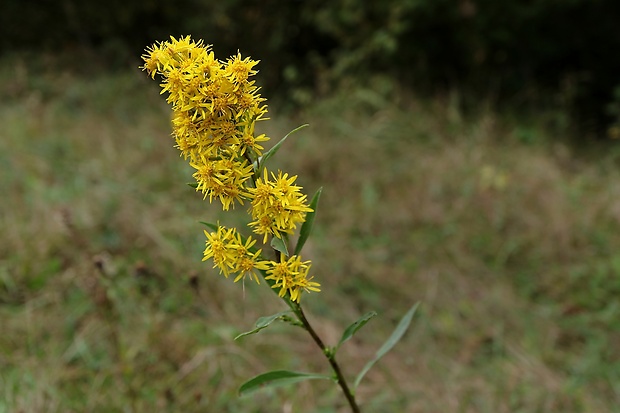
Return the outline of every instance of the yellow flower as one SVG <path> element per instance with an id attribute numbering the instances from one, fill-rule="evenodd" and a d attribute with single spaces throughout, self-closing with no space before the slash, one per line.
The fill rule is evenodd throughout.
<path id="1" fill-rule="evenodd" d="M 172 120 L 173 136 L 182 155 L 197 169 L 202 169 L 203 159 L 214 160 L 218 159 L 241 158 L 255 159 L 261 155 L 263 148 L 260 144 L 269 139 L 264 135 L 254 136 L 254 124 L 268 112 L 264 100 L 258 93 L 259 88 L 249 78 L 258 72 L 254 67 L 259 63 L 249 58 L 242 58 L 239 53 L 224 62 L 216 60 L 210 45 L 205 45 L 202 40 L 194 41 L 188 36 L 177 39 L 171 37 L 168 41 L 157 43 L 147 48 L 143 56 L 144 64 L 143 68 L 153 79 L 156 73 L 162 76 L 161 93 L 168 95 L 166 99 L 172 106 L 174 115 Z M 231 205 L 230 199 L 241 199 L 244 187 L 243 182 L 235 182 L 216 176 L 199 182 L 202 191 L 211 198 L 221 196 L 225 208 Z M 205 173 L 201 170 L 197 174 L 204 177 Z"/>
<path id="2" fill-rule="evenodd" d="M 245 182 L 253 176 L 253 166 L 248 163 L 246 159 L 238 160 L 234 154 L 226 158 L 213 160 L 206 158 L 203 154 L 198 161 L 189 162 L 191 166 L 197 170 L 193 175 L 197 182 L 196 190 L 203 192 L 205 200 L 208 197 L 211 203 L 215 197 L 220 199 L 224 210 L 228 210 L 230 206 L 234 206 L 235 201 L 243 205 L 243 200 L 247 195 L 245 187 Z"/>
<path id="3" fill-rule="evenodd" d="M 312 281 L 312 277 L 308 277 L 308 273 L 311 266 L 310 261 L 302 262 L 300 257 L 296 255 L 291 256 L 288 260 L 281 254 L 280 262 L 270 261 L 270 268 L 267 272 L 266 280 L 274 280 L 275 282 L 272 286 L 273 289 L 280 288 L 278 294 L 281 298 L 288 294 L 292 301 L 299 302 L 302 290 L 320 292 L 320 284 L 316 282 Z"/>
<path id="4" fill-rule="evenodd" d="M 259 279 L 255 270 L 267 270 L 269 267 L 269 262 L 261 259 L 261 249 L 253 251 L 253 247 L 256 241 L 249 236 L 244 243 L 240 234 L 234 228 L 228 229 L 219 225 L 217 231 L 211 233 L 204 231 L 207 238 L 203 261 L 212 258 L 214 262 L 214 268 L 218 267 L 220 271 L 227 279 L 230 274 L 237 274 L 234 283 L 248 276 L 259 284 Z"/>
<path id="5" fill-rule="evenodd" d="M 240 154 L 244 154 L 248 148 L 258 156 L 261 156 L 264 148 L 259 142 L 264 142 L 270 139 L 264 134 L 258 135 L 260 136 L 256 136 L 247 133 L 241 136 L 241 143 L 240 148 L 241 146 Z"/>
<path id="6" fill-rule="evenodd" d="M 236 251 L 236 258 L 233 271 L 238 274 L 234 281 L 236 282 L 248 275 L 259 284 L 260 281 L 254 269 L 265 270 L 269 269 L 269 261 L 260 260 L 261 256 L 260 255 L 262 250 L 259 250 L 252 252 L 252 248 L 257 241 L 249 237 L 247 238 L 245 243 L 244 243 L 240 234 L 236 232 L 236 243 L 232 246 Z"/>
<path id="7" fill-rule="evenodd" d="M 238 86 L 247 82 L 249 77 L 259 72 L 252 68 L 260 62 L 249 59 L 251 58 L 242 59 L 240 53 L 237 53 L 237 55 L 228 59 L 225 65 L 224 74 L 232 83 Z"/>
<path id="8" fill-rule="evenodd" d="M 224 227 L 220 226 L 216 232 L 209 233 L 205 230 L 204 232 L 207 238 L 204 254 L 202 261 L 212 258 L 214 263 L 214 268 L 218 267 L 220 271 L 227 279 L 230 274 L 231 270 L 234 266 L 236 253 L 235 249 L 231 247 L 231 241 L 234 241 L 234 229 L 227 229 Z"/>
<path id="9" fill-rule="evenodd" d="M 266 99 L 262 98 L 257 92 L 258 88 L 249 83 L 250 86 L 246 86 L 236 91 L 233 95 L 234 102 L 236 110 L 235 118 L 239 120 L 240 124 L 247 123 L 252 125 L 257 121 L 269 119 L 263 116 L 268 112 L 267 106 L 262 104 Z"/>
<path id="10" fill-rule="evenodd" d="M 165 70 L 166 64 L 169 60 L 169 55 L 163 50 L 165 46 L 160 41 L 158 44 L 154 44 L 146 49 L 147 53 L 142 55 L 142 59 L 146 62 L 142 68 L 144 70 L 154 79 L 156 74 L 161 71 Z"/>
<path id="11" fill-rule="evenodd" d="M 266 118 L 267 108 L 252 77 L 259 72 L 254 68 L 259 62 L 248 58 L 242 58 L 240 52 L 223 62 L 216 59 L 210 46 L 186 36 L 157 43 L 148 47 L 142 57 L 144 64 L 142 68 L 153 78 L 159 74 L 162 78 L 161 89 L 173 111 L 172 134 L 182 155 L 195 170 L 196 188 L 212 201 L 217 198 L 225 211 L 244 200 L 251 200 L 250 213 L 253 221 L 249 223 L 255 233 L 263 235 L 263 243 L 271 235 L 277 237 L 293 232 L 299 224 L 304 222 L 307 213 L 312 211 L 300 186 L 295 185 L 296 177 L 278 171 L 277 175 L 266 170 L 263 177 L 257 177 L 254 162 L 262 155 L 263 147 L 261 143 L 270 139 L 263 134 L 255 136 L 255 123 Z M 286 257 L 280 254 L 280 262 L 262 260 L 261 249 L 255 249 L 256 240 L 249 237 L 245 240 L 236 230 L 219 226 L 215 232 L 205 232 L 206 238 L 203 261 L 210 259 L 225 277 L 235 273 L 235 282 L 249 277 L 259 283 L 258 271 L 267 271 L 266 279 L 273 280 L 272 288 L 279 289 L 278 295 L 299 302 L 302 291 L 320 291 L 320 285 L 309 277 L 310 261 L 303 262 L 299 256 Z"/>
<path id="12" fill-rule="evenodd" d="M 288 174 L 278 171 L 278 175 L 271 174 L 273 179 L 271 181 L 265 168 L 264 177 L 257 179 L 256 188 L 248 188 L 249 195 L 252 199 L 250 211 L 253 221 L 247 224 L 254 228 L 254 232 L 264 236 L 263 242 L 267 242 L 268 234 L 280 238 L 282 233 L 293 233 L 299 223 L 304 223 L 306 212 L 313 212 L 307 205 L 306 196 L 300 192 L 301 187 L 293 185 L 297 177 L 293 176 L 289 178 Z"/>

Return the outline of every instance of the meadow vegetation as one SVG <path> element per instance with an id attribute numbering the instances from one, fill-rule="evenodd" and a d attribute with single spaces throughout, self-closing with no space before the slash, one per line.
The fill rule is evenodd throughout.
<path id="1" fill-rule="evenodd" d="M 327 341 L 336 342 L 343 327 L 371 309 L 380 314 L 339 352 L 346 375 L 354 376 L 387 337 L 403 312 L 418 300 L 422 305 L 409 333 L 368 375 L 357 396 L 366 412 L 615 412 L 620 404 L 620 196 L 619 147 L 610 142 L 584 150 L 555 135 L 570 133 L 554 126 L 555 113 L 520 119 L 483 107 L 465 117 L 451 98 L 418 99 L 402 95 L 396 103 L 370 88 L 338 92 L 293 114 L 270 107 L 270 120 L 261 126 L 275 141 L 303 122 L 311 124 L 288 140 L 275 161 L 298 178 L 308 194 L 324 186 L 314 231 L 305 251 L 323 291 L 304 301 L 315 324 Z M 322 356 L 299 330 L 278 326 L 236 342 L 232 338 L 250 328 L 257 317 L 282 310 L 282 303 L 267 287 L 250 284 L 242 291 L 201 260 L 205 241 L 199 221 L 231 220 L 187 186 L 192 172 L 171 145 L 168 108 L 155 85 L 138 70 L 85 77 L 66 71 L 33 71 L 26 63 L 12 62 L 0 67 L 0 159 L 3 169 L 0 179 L 0 412 L 346 412 L 339 390 L 327 383 L 311 382 L 237 398 L 236 390 L 249 376 L 276 368 L 328 372 Z"/>

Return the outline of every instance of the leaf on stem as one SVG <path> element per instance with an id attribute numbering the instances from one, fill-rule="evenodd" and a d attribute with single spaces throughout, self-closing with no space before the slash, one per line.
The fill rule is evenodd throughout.
<path id="1" fill-rule="evenodd" d="M 281 318 L 292 311 L 288 310 L 284 311 L 271 315 L 272 316 L 261 317 L 257 320 L 255 324 L 255 328 L 249 331 L 240 334 L 235 337 L 234 340 L 237 340 L 243 337 L 257 333 L 263 329 L 267 327 L 275 321 L 282 319 Z"/>
<path id="2" fill-rule="evenodd" d="M 334 354 L 339 349 L 342 344 L 348 340 L 359 330 L 371 319 L 377 315 L 376 311 L 371 311 L 362 316 L 362 317 L 347 327 L 344 332 L 340 340 L 334 350 Z"/>
<path id="3" fill-rule="evenodd" d="M 270 243 L 271 247 L 278 251 L 282 253 L 287 257 L 291 256 L 290 255 L 288 250 L 286 234 L 281 234 L 281 238 L 274 236 L 273 236 Z"/>
<path id="4" fill-rule="evenodd" d="M 217 231 L 219 227 L 217 224 L 215 224 L 203 221 L 200 221 L 198 222 L 206 226 L 215 231 Z"/>
<path id="5" fill-rule="evenodd" d="M 306 214 L 305 220 L 301 227 L 300 232 L 299 238 L 296 245 L 294 253 L 295 255 L 299 255 L 311 232 L 317 210 L 318 204 L 320 197 L 323 188 L 321 186 L 314 195 L 311 201 L 309 206 L 313 211 Z"/>
<path id="6" fill-rule="evenodd" d="M 376 353 L 373 359 L 369 361 L 358 375 L 355 380 L 353 387 L 357 388 L 362 379 L 365 375 L 376 362 L 390 350 L 394 347 L 394 346 L 402 337 L 408 328 L 412 320 L 414 314 L 419 306 L 419 302 L 414 305 L 411 308 L 403 317 L 391 335 Z"/>
<path id="7" fill-rule="evenodd" d="M 276 144 L 271 148 L 263 154 L 263 156 L 259 158 L 259 163 L 262 168 L 268 159 L 275 155 L 278 151 L 286 139 L 292 134 L 308 126 L 309 126 L 307 123 L 296 128 L 291 131 L 286 135 Z M 260 172 L 259 175 L 260 177 Z"/>
<path id="8" fill-rule="evenodd" d="M 318 374 L 298 372 L 283 370 L 277 370 L 261 374 L 245 382 L 239 389 L 239 395 L 248 394 L 255 391 L 265 389 L 268 387 L 280 386 L 294 383 L 306 380 L 317 379 L 321 379 L 334 380 L 334 378 L 329 376 Z"/>

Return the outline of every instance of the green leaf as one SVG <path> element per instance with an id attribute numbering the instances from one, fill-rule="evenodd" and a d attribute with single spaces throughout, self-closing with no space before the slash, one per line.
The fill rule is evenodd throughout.
<path id="1" fill-rule="evenodd" d="M 195 189 L 198 187 L 198 183 L 194 182 L 195 183 L 187 183 L 187 185 Z"/>
<path id="2" fill-rule="evenodd" d="M 411 308 L 403 317 L 391 335 L 376 353 L 373 359 L 369 361 L 358 375 L 355 380 L 353 387 L 357 388 L 362 379 L 365 375 L 376 362 L 390 350 L 394 347 L 394 346 L 402 337 L 408 328 L 412 320 L 414 314 L 419 306 L 419 302 L 414 305 Z"/>
<path id="3" fill-rule="evenodd" d="M 371 311 L 364 315 L 359 319 L 346 328 L 334 351 L 334 354 L 342 344 L 348 340 L 360 329 L 371 319 L 377 315 L 376 311 Z"/>
<path id="4" fill-rule="evenodd" d="M 242 337 L 257 333 L 263 329 L 267 327 L 275 321 L 280 319 L 287 314 L 292 311 L 288 310 L 284 311 L 271 315 L 272 316 L 261 317 L 257 320 L 255 324 L 255 328 L 247 332 L 240 334 L 233 339 L 236 340 Z"/>
<path id="5" fill-rule="evenodd" d="M 217 231 L 219 227 L 217 224 L 209 223 L 210 222 L 198 221 L 202 224 L 206 226 L 215 231 Z"/>
<path id="6" fill-rule="evenodd" d="M 313 211 L 306 214 L 305 221 L 302 225 L 300 231 L 300 235 L 295 248 L 294 253 L 295 255 L 299 255 L 309 236 L 311 232 L 314 222 L 315 217 L 317 210 L 318 204 L 320 197 L 323 188 L 321 186 L 314 195 L 310 203 L 309 207 L 313 209 Z"/>
<path id="7" fill-rule="evenodd" d="M 289 251 L 288 251 L 286 235 L 285 234 L 281 234 L 281 238 L 279 238 L 275 236 L 273 236 L 270 243 L 271 247 L 280 252 L 284 254 L 285 256 L 289 257 Z"/>
<path id="8" fill-rule="evenodd" d="M 283 370 L 277 370 L 261 374 L 245 382 L 239 389 L 239 395 L 248 394 L 252 392 L 270 387 L 280 386 L 294 383 L 306 380 L 317 379 L 325 379 L 334 381 L 334 378 L 329 376 L 317 374 L 298 372 Z"/>
<path id="9" fill-rule="evenodd" d="M 304 124 L 291 131 L 285 136 L 275 145 L 263 154 L 263 156 L 259 158 L 259 163 L 262 169 L 267 160 L 276 154 L 286 139 L 292 134 L 308 126 L 308 124 Z"/>

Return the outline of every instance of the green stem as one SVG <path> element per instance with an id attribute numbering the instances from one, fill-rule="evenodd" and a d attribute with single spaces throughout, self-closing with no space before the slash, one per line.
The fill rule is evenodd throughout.
<path id="1" fill-rule="evenodd" d="M 257 170 L 252 174 L 251 179 L 254 188 L 256 188 L 256 184 L 257 180 L 259 177 L 257 173 L 260 169 L 258 167 Z M 248 161 L 250 165 L 253 165 L 253 161 L 252 158 L 248 152 L 249 149 L 246 149 L 243 156 Z M 257 157 L 257 167 L 259 166 L 258 155 Z"/>
<path id="2" fill-rule="evenodd" d="M 350 406 L 353 413 L 362 413 L 356 402 L 354 395 L 351 391 L 341 370 L 335 358 L 335 354 L 327 348 L 307 319 L 300 304 L 294 303 L 293 309 L 300 321 L 311 336 L 324 355 L 325 355 L 337 377 L 337 381 L 341 388 Z"/>

